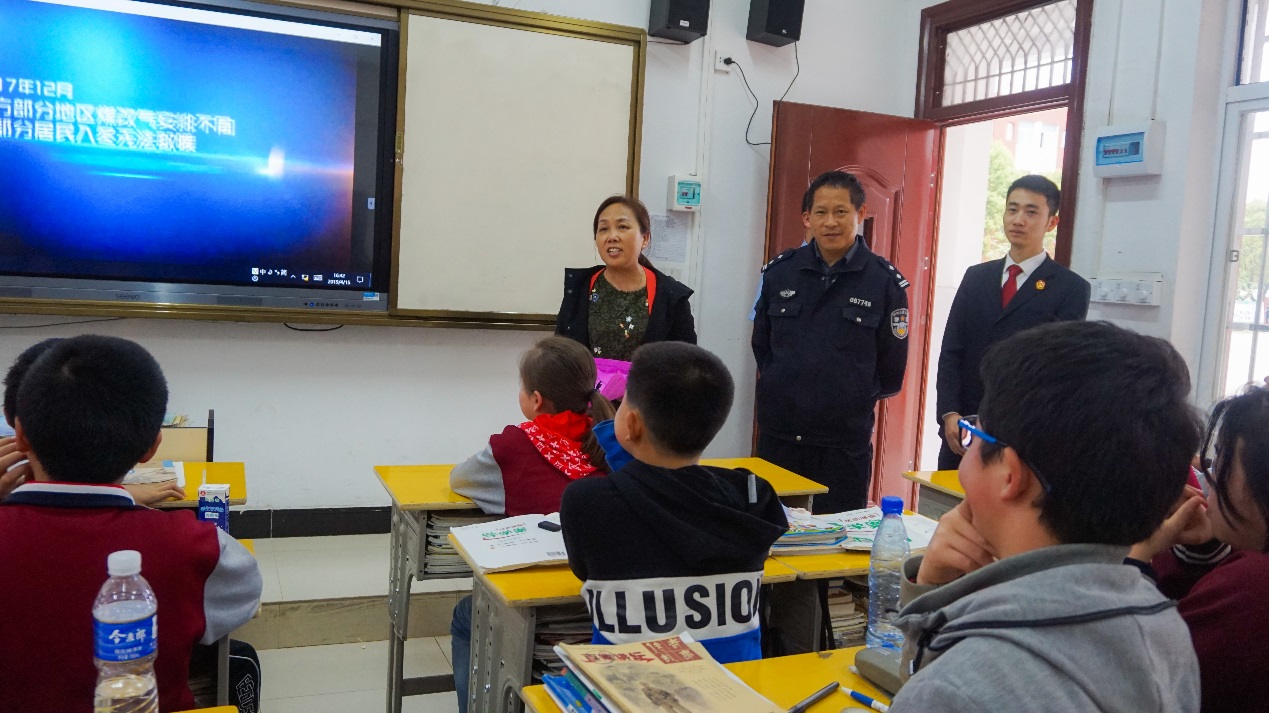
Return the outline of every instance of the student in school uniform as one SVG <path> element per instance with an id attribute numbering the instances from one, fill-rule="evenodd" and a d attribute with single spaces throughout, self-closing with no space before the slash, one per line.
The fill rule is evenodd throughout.
<path id="1" fill-rule="evenodd" d="M 689 300 L 692 290 L 654 267 L 641 252 L 649 246 L 651 230 L 649 211 L 638 199 L 628 196 L 612 196 L 601 203 L 593 221 L 594 242 L 604 264 L 588 268 L 570 268 L 565 271 L 564 295 L 557 318 L 556 333 L 582 343 L 598 358 L 629 361 L 635 349 L 643 344 L 664 341 L 680 341 L 696 344 L 697 338 Z"/>
<path id="2" fill-rule="evenodd" d="M 161 512 L 142 507 L 119 484 L 128 470 L 157 450 L 168 392 L 161 368 L 149 353 L 131 341 L 87 334 L 61 340 L 39 357 L 25 374 L 15 402 L 16 446 L 30 462 L 30 480 L 16 488 L 0 506 L 0 571 L 6 574 L 0 593 L 0 610 L 6 613 L 0 636 L 0 711 L 90 711 L 97 674 L 94 664 L 92 602 L 106 578 L 107 555 L 124 549 L 141 552 L 143 573 L 159 601 L 158 654 L 155 671 L 161 711 L 192 709 L 195 702 L 188 684 L 191 652 L 196 643 L 210 644 L 248 621 L 258 609 L 263 583 L 255 560 L 245 547 L 211 523 L 198 520 L 192 511 Z"/>
<path id="3" fill-rule="evenodd" d="M 1202 452 L 1215 454 L 1207 476 L 1207 493 L 1189 487 L 1178 507 L 1154 536 L 1132 549 L 1132 562 L 1157 579 L 1161 592 L 1178 601 L 1178 609 L 1189 628 L 1200 666 L 1203 713 L 1232 713 L 1269 707 L 1269 681 L 1265 676 L 1269 653 L 1269 604 L 1265 595 L 1269 590 L 1269 414 L 1269 388 L 1256 387 L 1223 402 L 1213 410 Z"/>
<path id="4" fill-rule="evenodd" d="M 571 570 L 584 582 L 583 595 L 593 618 L 593 643 L 625 643 L 690 632 L 721 663 L 760 658 L 759 599 L 764 562 L 771 546 L 788 528 L 784 511 L 769 483 L 746 472 L 699 465 L 700 456 L 726 420 L 733 400 L 734 381 L 718 357 L 694 345 L 667 342 L 642 346 L 633 356 L 625 396 L 615 417 L 615 433 L 621 445 L 635 459 L 607 477 L 574 482 L 565 490 L 560 515 Z"/>
<path id="5" fill-rule="evenodd" d="M 1194 713 L 1199 707 L 1199 670 L 1189 633 L 1176 608 L 1140 571 L 1123 563 L 1130 547 L 1155 532 L 1185 489 L 1191 458 L 1199 446 L 1199 422 L 1187 399 L 1191 381 L 1184 361 L 1170 344 L 1104 323 L 1062 322 L 1033 328 L 997 344 L 983 359 L 984 396 L 977 419 L 961 419 L 966 453 L 959 470 L 966 500 L 943 516 L 925 554 L 905 561 L 899 626 L 905 635 L 904 673 L 911 676 L 889 706 L 894 713 L 1026 710 L 1033 713 L 1081 711 L 1153 711 L 1157 713 Z"/>
<path id="6" fill-rule="evenodd" d="M 518 402 L 526 420 L 490 437 L 484 449 L 457 465 L 450 474 L 451 490 L 472 499 L 486 513 L 512 516 L 558 512 L 562 495 L 569 483 L 608 472 L 603 452 L 592 429 L 594 422 L 613 418 L 612 404 L 595 389 L 596 371 L 594 360 L 582 344 L 554 335 L 540 341 L 522 356 L 519 366 L 521 388 Z M 468 691 L 471 630 L 472 598 L 468 595 L 455 606 L 451 627 L 451 646 L 460 711 L 465 711 L 470 697 Z"/>
<path id="7" fill-rule="evenodd" d="M 13 427 L 17 396 L 24 375 L 37 358 L 58 342 L 60 338 L 50 338 L 34 344 L 21 353 L 11 366 L 4 379 L 3 414 L 7 425 Z M 13 437 L 0 438 L 0 501 L 16 487 L 29 478 L 30 468 L 23 455 L 18 451 Z M 138 504 L 150 506 L 170 498 L 183 499 L 186 493 L 173 481 L 158 483 L 123 485 Z"/>

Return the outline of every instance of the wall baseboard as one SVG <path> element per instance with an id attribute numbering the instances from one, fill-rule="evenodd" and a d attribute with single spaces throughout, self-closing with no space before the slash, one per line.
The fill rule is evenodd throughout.
<path id="1" fill-rule="evenodd" d="M 391 507 L 348 507 L 341 508 L 286 509 L 268 510 L 264 509 L 231 511 L 229 519 L 229 531 L 236 539 L 261 539 L 274 538 L 374 534 L 381 534 L 390 532 Z"/>

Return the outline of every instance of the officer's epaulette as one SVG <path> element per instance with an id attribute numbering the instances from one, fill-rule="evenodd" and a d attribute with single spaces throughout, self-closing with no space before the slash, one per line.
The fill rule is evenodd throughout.
<path id="1" fill-rule="evenodd" d="M 796 252 L 797 248 L 791 248 L 779 254 L 765 265 L 763 267 L 761 271 L 764 272 L 777 263 L 787 258 L 795 252 Z"/>
<path id="2" fill-rule="evenodd" d="M 910 286 L 909 282 L 894 266 L 894 265 L 884 258 L 880 256 L 875 256 L 880 262 L 890 273 L 900 287 L 905 289 Z"/>

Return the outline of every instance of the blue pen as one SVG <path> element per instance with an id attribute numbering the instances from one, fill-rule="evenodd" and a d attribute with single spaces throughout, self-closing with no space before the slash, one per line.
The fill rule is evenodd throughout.
<path id="1" fill-rule="evenodd" d="M 881 713 L 888 713 L 888 706 L 862 693 L 843 687 L 840 690 L 858 702 L 868 706 L 868 707 Z"/>

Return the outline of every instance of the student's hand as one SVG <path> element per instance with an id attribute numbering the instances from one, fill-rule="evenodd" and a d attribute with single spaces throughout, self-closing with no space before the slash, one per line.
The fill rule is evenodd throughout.
<path id="1" fill-rule="evenodd" d="M 1160 553 L 1178 544 L 1187 545 L 1198 545 L 1209 541 L 1213 538 L 1211 522 L 1207 510 L 1207 503 L 1201 491 L 1188 485 L 1170 514 L 1151 537 L 1133 547 L 1128 556 L 1147 563 Z"/>
<path id="2" fill-rule="evenodd" d="M 123 486 L 132 496 L 136 503 L 149 507 L 160 502 L 173 498 L 178 499 L 185 499 L 185 492 L 178 487 L 175 481 L 167 481 L 158 483 L 134 484 L 127 484 Z"/>
<path id="3" fill-rule="evenodd" d="M 974 526 L 972 513 L 967 502 L 963 502 L 942 516 L 921 563 L 916 582 L 921 585 L 938 585 L 945 584 L 994 562 L 996 555 L 993 547 Z"/>
<path id="4" fill-rule="evenodd" d="M 31 479 L 32 472 L 29 462 L 23 462 L 27 456 L 17 449 L 15 437 L 7 437 L 0 439 L 0 500 L 4 500 L 15 488 Z"/>
<path id="5" fill-rule="evenodd" d="M 958 456 L 963 456 L 966 451 L 960 440 L 960 428 L 958 422 L 961 417 L 959 413 L 950 413 L 944 419 L 944 435 L 947 443 L 952 452 Z"/>

